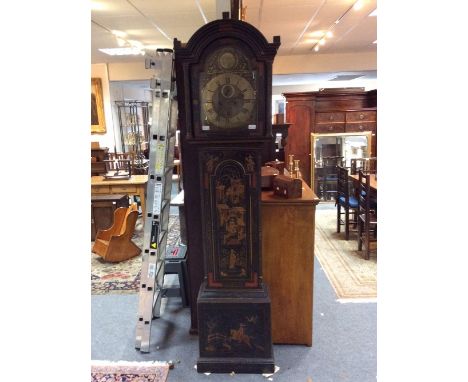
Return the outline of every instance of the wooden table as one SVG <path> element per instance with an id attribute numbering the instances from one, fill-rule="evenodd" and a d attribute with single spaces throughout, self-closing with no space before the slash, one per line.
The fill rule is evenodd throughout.
<path id="1" fill-rule="evenodd" d="M 273 196 L 273 191 L 263 191 L 261 197 L 262 261 L 263 277 L 270 290 L 272 325 L 272 337 L 273 343 L 312 345 L 313 288 L 314 256 L 315 209 L 320 200 L 313 191 L 303 182 L 302 198 L 289 199 Z"/>
<path id="2" fill-rule="evenodd" d="M 130 179 L 116 180 L 107 180 L 102 176 L 91 176 L 91 195 L 110 194 L 126 194 L 139 196 L 141 204 L 142 213 L 144 214 L 146 210 L 145 195 L 146 186 L 148 178 L 148 175 L 132 175 Z"/>
<path id="3" fill-rule="evenodd" d="M 377 179 L 375 174 L 370 174 L 370 188 L 375 191 L 377 191 Z M 349 177 L 353 182 L 355 185 L 359 183 L 359 175 L 357 174 L 355 175 L 349 175 Z"/>

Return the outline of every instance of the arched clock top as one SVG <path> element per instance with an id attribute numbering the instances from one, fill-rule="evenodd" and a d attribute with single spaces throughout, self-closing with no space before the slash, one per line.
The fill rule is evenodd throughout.
<path id="1" fill-rule="evenodd" d="M 266 60 L 273 59 L 280 45 L 280 36 L 274 36 L 272 43 L 269 43 L 260 31 L 250 24 L 240 20 L 230 19 L 219 19 L 211 22 L 198 29 L 185 45 L 181 41 L 174 39 L 175 54 L 187 58 L 191 57 L 196 60 L 212 42 L 219 41 L 221 34 L 223 39 L 231 39 L 236 40 L 243 45 L 247 45 L 254 54 L 257 60 Z"/>

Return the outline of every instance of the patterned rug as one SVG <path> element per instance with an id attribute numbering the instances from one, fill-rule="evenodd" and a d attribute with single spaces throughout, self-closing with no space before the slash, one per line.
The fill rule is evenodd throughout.
<path id="1" fill-rule="evenodd" d="M 350 232 L 350 238 L 347 242 L 344 237 L 344 232 L 336 233 L 336 209 L 316 209 L 315 254 L 326 274 L 335 291 L 339 301 L 343 302 L 364 301 L 376 301 L 377 293 L 377 259 L 376 254 L 371 252 L 369 260 L 363 260 L 363 253 L 357 250 L 357 232 Z"/>
<path id="2" fill-rule="evenodd" d="M 140 275 L 142 258 L 141 254 L 129 260 L 117 263 L 112 263 L 106 262 L 98 255 L 91 253 L 91 294 L 128 294 L 137 293 L 139 289 Z M 176 245 L 179 239 L 179 220 L 177 215 L 171 215 L 169 218 L 169 233 L 167 246 Z M 135 231 L 132 241 L 142 249 L 144 232 L 143 225 L 143 219 L 139 217 L 136 224 Z M 92 248 L 93 242 L 90 243 Z"/>
<path id="3" fill-rule="evenodd" d="M 118 362 L 102 361 L 92 361 L 91 368 L 91 382 L 165 382 L 167 379 L 169 370 L 169 366 L 167 363 L 159 362 L 130 362 L 122 361 Z"/>

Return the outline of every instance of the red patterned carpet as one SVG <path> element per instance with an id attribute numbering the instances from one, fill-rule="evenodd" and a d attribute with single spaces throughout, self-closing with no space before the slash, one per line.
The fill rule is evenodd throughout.
<path id="1" fill-rule="evenodd" d="M 106 262 L 98 255 L 91 253 L 91 294 L 128 294 L 137 293 L 139 289 L 142 256 L 140 255 L 126 261 L 115 263 Z M 171 215 L 169 221 L 169 234 L 167 244 L 168 246 L 177 244 L 180 235 L 179 220 L 177 215 L 173 216 Z M 136 224 L 134 236 L 131 240 L 142 249 L 144 232 L 143 229 L 142 218 L 140 217 Z M 92 248 L 93 242 L 90 243 Z"/>
<path id="2" fill-rule="evenodd" d="M 164 382 L 167 380 L 169 369 L 169 365 L 165 363 L 151 362 L 130 362 L 122 361 L 118 362 L 102 361 L 92 361 L 91 370 L 91 382 Z"/>

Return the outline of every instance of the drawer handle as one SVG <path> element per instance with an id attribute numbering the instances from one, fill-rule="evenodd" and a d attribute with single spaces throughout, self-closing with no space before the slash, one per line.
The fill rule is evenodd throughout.
<path id="1" fill-rule="evenodd" d="M 362 114 L 359 115 L 359 116 L 361 120 L 364 119 L 364 115 Z"/>
<path id="2" fill-rule="evenodd" d="M 332 121 L 334 117 L 333 116 L 332 114 L 329 118 L 330 121 Z"/>
<path id="3" fill-rule="evenodd" d="M 334 130 L 333 129 L 333 126 L 329 126 L 328 129 L 330 131 Z"/>
<path id="4" fill-rule="evenodd" d="M 362 130 L 363 130 L 363 126 L 361 125 L 359 125 L 359 129 Z"/>

